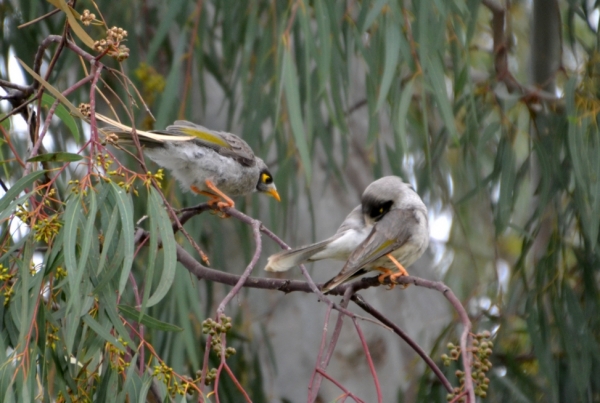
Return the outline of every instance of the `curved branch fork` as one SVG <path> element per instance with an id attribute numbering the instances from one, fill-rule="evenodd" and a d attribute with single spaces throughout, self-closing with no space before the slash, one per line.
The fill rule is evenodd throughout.
<path id="1" fill-rule="evenodd" d="M 325 296 L 302 265 L 301 269 L 306 281 L 250 277 L 252 271 L 258 262 L 262 249 L 261 233 L 266 235 L 283 248 L 289 248 L 285 243 L 259 221 L 248 216 L 233 208 L 226 208 L 225 213 L 251 226 L 255 243 L 255 250 L 252 258 L 241 276 L 209 268 L 201 264 L 184 249 L 177 245 L 177 259 L 187 270 L 199 279 L 212 281 L 233 286 L 231 290 L 221 302 L 216 311 L 217 320 L 223 317 L 227 305 L 242 288 L 246 287 L 281 291 L 285 293 L 296 292 L 315 293 L 321 301 L 328 305 L 323 331 L 322 339 L 315 367 L 309 385 L 307 402 L 311 403 L 316 400 L 322 379 L 327 379 L 339 387 L 345 396 L 357 402 L 362 401 L 325 372 L 331 358 L 341 331 L 343 318 L 347 316 L 352 320 L 364 350 L 377 392 L 378 402 L 383 402 L 380 386 L 364 335 L 358 322 L 361 318 L 347 309 L 350 300 L 375 318 L 379 323 L 395 332 L 417 352 L 432 370 L 449 393 L 453 393 L 453 388 L 442 372 L 428 355 L 396 325 L 366 302 L 356 291 L 382 285 L 375 276 L 340 285 Z M 438 291 L 449 301 L 456 311 L 463 327 L 460 339 L 461 358 L 465 374 L 465 382 L 462 394 L 466 396 L 469 403 L 475 403 L 475 395 L 471 369 L 472 357 L 471 323 L 467 313 L 460 301 L 448 286 L 443 283 L 410 276 L 397 278 L 397 284 L 410 284 Z M 250 401 L 248 396 L 237 381 L 225 361 L 225 335 L 222 334 L 221 362 L 218 373 L 225 368 L 244 395 L 246 401 Z M 180 220 L 183 223 L 195 215 L 207 210 L 205 204 L 186 209 Z M 338 311 L 336 324 L 326 349 L 327 327 L 332 309 Z M 211 340 L 209 336 L 206 346 L 205 364 L 203 370 L 203 378 L 206 374 Z M 338 304 L 333 302 L 329 296 L 343 295 L 342 301 Z M 218 403 L 218 375 L 215 382 L 215 394 Z"/>

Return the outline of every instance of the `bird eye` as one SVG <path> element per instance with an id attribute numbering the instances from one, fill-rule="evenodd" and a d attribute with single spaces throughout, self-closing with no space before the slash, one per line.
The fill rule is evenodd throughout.
<path id="1" fill-rule="evenodd" d="M 268 185 L 272 183 L 273 181 L 272 177 L 268 174 L 267 173 L 263 173 L 261 176 L 261 181 L 266 184 Z"/>
<path id="2" fill-rule="evenodd" d="M 390 211 L 391 207 L 392 207 L 393 201 L 390 200 L 385 202 L 379 203 L 371 208 L 369 212 L 369 216 L 375 221 L 379 221 L 382 217 Z"/>

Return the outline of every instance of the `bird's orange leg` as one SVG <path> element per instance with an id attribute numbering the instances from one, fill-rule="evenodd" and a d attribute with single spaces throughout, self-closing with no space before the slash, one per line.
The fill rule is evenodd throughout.
<path id="1" fill-rule="evenodd" d="M 211 206 L 215 204 L 220 208 L 225 207 L 234 207 L 235 205 L 234 201 L 225 194 L 215 186 L 213 182 L 208 179 L 205 182 L 207 186 L 212 192 L 203 191 L 193 185 L 191 186 L 191 190 L 195 193 L 207 196 L 212 200 L 207 201 Z"/>
<path id="2" fill-rule="evenodd" d="M 229 207 L 233 208 L 235 205 L 234 201 L 216 187 L 212 181 L 206 178 L 205 182 L 208 188 L 216 195 L 222 198 L 225 201 L 218 201 L 217 203 L 217 207 L 221 208 L 225 207 Z"/>
<path id="3" fill-rule="evenodd" d="M 389 254 L 385 255 L 392 261 L 397 268 L 399 272 L 394 273 L 389 276 L 391 283 L 395 283 L 398 278 L 402 276 L 409 276 L 409 274 L 405 268 L 403 266 L 393 255 Z M 408 284 L 406 284 L 402 287 L 404 288 L 408 287 Z"/>
<path id="4" fill-rule="evenodd" d="M 212 208 L 216 205 L 217 208 L 221 210 L 226 207 L 234 207 L 235 203 L 226 195 L 215 186 L 213 182 L 207 179 L 205 182 L 207 186 L 212 192 L 209 192 L 201 190 L 195 186 L 191 185 L 191 190 L 195 193 L 203 195 L 209 197 L 208 204 Z M 230 217 L 226 213 L 222 213 L 222 218 Z"/>

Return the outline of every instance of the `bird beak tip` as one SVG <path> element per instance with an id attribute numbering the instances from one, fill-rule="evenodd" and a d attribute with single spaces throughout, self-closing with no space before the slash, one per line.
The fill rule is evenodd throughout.
<path id="1" fill-rule="evenodd" d="M 269 189 L 267 192 L 268 194 L 274 198 L 279 202 L 281 201 L 280 197 L 276 189 Z"/>

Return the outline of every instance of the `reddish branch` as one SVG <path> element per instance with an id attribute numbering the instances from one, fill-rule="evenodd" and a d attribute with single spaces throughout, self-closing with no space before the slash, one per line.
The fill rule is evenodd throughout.
<path id="1" fill-rule="evenodd" d="M 510 72 L 508 59 L 509 53 L 509 44 L 506 31 L 506 18 L 507 12 L 506 8 L 495 0 L 482 0 L 482 4 L 488 8 L 492 14 L 492 20 L 491 25 L 493 36 L 494 65 L 497 79 L 506 85 L 507 89 L 510 93 L 518 93 L 522 94 L 524 100 L 540 100 L 555 103 L 557 107 L 561 107 L 562 99 L 548 92 L 535 87 L 522 85 L 518 81 Z"/>
<path id="2" fill-rule="evenodd" d="M 316 401 L 322 378 L 321 374 L 324 373 L 331 359 L 340 336 L 344 318 L 346 315 L 340 311 L 337 318 L 335 327 L 328 346 L 326 355 L 323 358 L 323 349 L 324 345 L 322 342 L 315 368 L 308 389 L 309 392 L 307 402 L 312 403 Z M 347 288 L 344 293 L 340 306 L 346 309 L 350 300 L 353 291 L 351 288 Z M 325 322 L 323 332 L 325 337 L 327 333 L 327 322 Z"/>
<path id="3" fill-rule="evenodd" d="M 435 374 L 449 393 L 452 393 L 453 387 L 436 364 L 433 361 L 418 344 L 409 337 L 404 331 L 382 314 L 365 301 L 363 297 L 357 293 L 352 296 L 352 301 L 354 302 L 366 312 L 370 314 L 383 324 L 388 327 L 408 344 L 427 364 Z"/>
<path id="4" fill-rule="evenodd" d="M 383 401 L 383 398 L 380 385 L 372 358 L 365 338 L 361 328 L 356 319 L 353 319 L 353 323 L 358 334 L 367 360 L 370 371 L 373 378 L 376 390 L 378 401 L 380 403 Z"/>
<path id="5" fill-rule="evenodd" d="M 359 403 L 363 403 L 365 402 L 354 395 L 349 391 L 341 384 L 334 379 L 321 369 L 317 369 L 317 372 L 324 377 L 333 383 L 344 392 L 344 396 L 351 397 L 355 402 Z"/>

